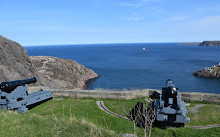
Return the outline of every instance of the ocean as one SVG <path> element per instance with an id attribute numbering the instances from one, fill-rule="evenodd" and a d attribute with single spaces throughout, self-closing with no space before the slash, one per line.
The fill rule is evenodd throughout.
<path id="1" fill-rule="evenodd" d="M 74 60 L 88 68 L 93 69 L 100 77 L 96 79 L 92 80 L 88 83 L 88 89 L 90 90 L 98 88 L 118 90 L 129 89 L 144 89 L 148 88 L 153 89 L 160 89 L 165 86 L 166 79 L 172 79 L 181 92 L 197 92 L 216 93 L 220 93 L 220 79 L 206 78 L 202 78 L 193 76 L 192 73 L 200 69 L 218 64 L 220 61 L 220 47 L 206 47 L 191 45 L 178 45 L 178 43 L 139 43 L 137 44 L 133 43 L 131 44 L 100 44 L 78 45 L 34 46 L 26 46 L 25 48 L 30 56 L 52 56 L 61 58 Z M 144 47 L 147 51 L 142 51 Z"/>

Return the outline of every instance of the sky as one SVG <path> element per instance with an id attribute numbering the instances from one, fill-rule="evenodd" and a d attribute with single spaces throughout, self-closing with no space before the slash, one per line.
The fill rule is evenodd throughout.
<path id="1" fill-rule="evenodd" d="M 199 42 L 205 40 L 220 40 L 220 0 L 0 0 L 0 35 L 16 41 L 24 46 L 39 45 L 81 44 L 114 43 L 140 43 L 163 42 Z"/>

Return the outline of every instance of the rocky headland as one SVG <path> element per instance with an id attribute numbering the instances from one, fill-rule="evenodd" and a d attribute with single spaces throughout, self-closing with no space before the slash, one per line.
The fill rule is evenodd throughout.
<path id="1" fill-rule="evenodd" d="M 93 70 L 85 68 L 84 66 L 79 64 L 75 61 L 71 60 L 58 58 L 54 57 L 42 56 L 32 56 L 30 57 L 32 61 L 32 62 L 36 69 L 38 73 L 39 74 L 43 77 L 45 84 L 48 85 L 53 88 L 57 89 L 62 88 L 66 89 L 66 88 L 70 89 L 79 88 L 85 88 L 86 86 L 86 82 L 97 77 L 99 76 L 93 71 Z"/>
<path id="2" fill-rule="evenodd" d="M 203 42 L 198 45 L 202 46 L 220 46 L 220 41 L 203 41 Z"/>
<path id="3" fill-rule="evenodd" d="M 33 86 L 42 86 L 50 88 L 54 88 L 73 89 L 78 88 L 83 89 L 86 87 L 86 83 L 91 79 L 97 78 L 98 76 L 93 70 L 86 68 L 82 65 L 81 65 L 74 61 L 70 60 L 57 58 L 53 57 L 39 56 L 29 57 L 26 50 L 19 44 L 0 35 L 0 82 L 24 79 L 34 77 L 38 78 L 38 82 Z"/>
<path id="4" fill-rule="evenodd" d="M 178 44 L 180 45 L 192 45 L 205 46 L 220 46 L 220 41 L 204 41 L 202 42 L 193 42 L 183 43 Z"/>
<path id="5" fill-rule="evenodd" d="M 203 70 L 199 70 L 193 73 L 193 75 L 199 77 L 214 78 L 220 78 L 220 62 L 219 65 L 215 65 L 212 67 L 206 68 Z"/>

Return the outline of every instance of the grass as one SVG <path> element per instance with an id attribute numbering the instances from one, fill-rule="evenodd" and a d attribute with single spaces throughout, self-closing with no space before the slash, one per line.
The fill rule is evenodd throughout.
<path id="1" fill-rule="evenodd" d="M 34 114 L 26 115 L 17 114 L 13 112 L 0 112 L 4 114 L 1 117 L 0 136 L 19 137 L 17 136 L 27 137 L 34 136 L 32 137 L 59 136 L 66 136 L 64 137 L 71 136 L 95 136 L 99 137 L 106 136 L 113 136 L 115 135 L 114 131 L 111 131 L 95 125 L 93 123 L 89 122 L 84 119 L 78 120 L 74 117 L 66 117 L 58 118 L 54 115 L 55 116 L 42 116 Z"/>
<path id="2" fill-rule="evenodd" d="M 132 122 L 112 116 L 102 111 L 97 107 L 95 99 L 80 99 L 66 98 L 62 100 L 51 100 L 40 105 L 30 110 L 24 114 L 20 114 L 13 111 L 6 111 L 0 110 L 0 136 L 10 136 L 34 137 L 39 136 L 50 137 L 55 136 L 59 137 L 80 136 L 87 137 L 92 136 L 103 137 L 107 136 L 108 137 L 117 136 L 124 133 L 133 133 L 133 126 Z M 158 137 L 191 136 L 211 136 L 215 137 L 220 136 L 220 128 L 216 128 L 200 130 L 188 128 L 174 128 L 160 129 L 154 127 L 152 130 L 153 136 Z M 129 100 L 125 101 L 119 100 L 103 100 L 106 106 L 112 111 L 125 116 L 135 105 L 138 101 L 142 101 L 145 99 L 137 99 L 133 100 Z M 220 123 L 219 114 L 219 110 L 215 111 L 213 108 L 216 104 L 209 104 L 200 110 L 202 114 L 204 110 L 204 115 L 208 118 L 204 119 L 200 119 L 202 122 L 202 124 L 210 123 L 214 121 L 216 123 Z M 211 121 L 206 114 L 207 110 L 209 114 L 210 113 L 218 113 L 215 118 L 212 115 Z M 143 129 L 137 128 L 137 132 L 138 136 L 143 136 Z M 189 114 L 191 120 L 197 118 L 196 114 Z M 199 122 L 193 120 L 191 125 L 199 125 Z M 195 103 L 191 105 L 195 105 Z"/>
<path id="3" fill-rule="evenodd" d="M 192 129 L 188 127 L 193 126 L 200 126 L 216 124 L 220 124 L 220 105 L 216 106 L 218 104 L 214 104 L 205 102 L 190 102 L 190 106 L 187 107 L 188 110 L 196 105 L 201 104 L 201 103 L 206 105 L 205 106 L 200 108 L 198 113 L 192 113 L 189 111 L 188 117 L 190 117 L 191 122 L 185 126 L 187 127 L 182 128 L 174 128 L 160 129 L 155 127 L 152 129 L 153 135 L 153 136 L 158 137 L 184 136 L 184 137 L 193 136 L 201 136 L 199 137 L 206 136 L 220 136 L 220 128 L 204 129 L 206 130 Z M 129 112 L 136 104 L 138 101 L 141 102 L 145 102 L 145 100 L 143 99 L 136 99 L 132 100 L 123 101 L 117 100 L 107 100 L 103 102 L 105 102 L 105 106 L 112 111 L 119 114 L 123 116 L 126 116 Z"/>
<path id="4" fill-rule="evenodd" d="M 123 116 L 127 117 L 127 115 L 131 110 L 137 103 L 138 102 L 146 102 L 144 98 L 140 98 L 142 99 L 125 100 L 124 101 L 118 100 L 105 100 L 104 102 L 105 106 L 111 110 L 111 111 Z"/>
<path id="5" fill-rule="evenodd" d="M 212 67 L 212 71 L 213 70 L 212 72 L 217 72 L 216 73 L 220 72 L 220 67 L 218 66 L 214 67 Z"/>
<path id="6" fill-rule="evenodd" d="M 201 126 L 205 125 L 220 124 L 220 105 L 218 105 L 218 108 L 216 104 L 206 103 L 204 107 L 199 108 L 200 111 L 197 113 L 193 113 L 189 112 L 188 116 L 190 117 L 191 121 L 189 124 L 186 125 L 191 126 Z M 193 102 L 192 102 L 190 106 L 187 108 L 189 109 L 194 106 L 198 104 L 199 103 Z"/>
<path id="7" fill-rule="evenodd" d="M 85 115 L 78 117 L 76 116 L 83 112 L 81 111 L 76 113 L 72 113 L 71 107 L 73 107 L 72 103 L 79 102 L 75 100 L 66 99 L 62 101 L 56 101 L 52 100 L 45 103 L 31 110 L 25 114 L 20 114 L 13 111 L 6 111 L 0 110 L 0 136 L 10 136 L 8 137 L 17 136 L 27 137 L 31 136 L 35 137 L 42 136 L 42 137 L 49 136 L 47 137 L 54 136 L 62 136 L 66 137 L 71 136 L 92 136 L 90 137 L 96 136 L 100 137 L 105 136 L 115 136 L 115 132 L 109 129 L 93 123 L 87 118 L 86 120 Z M 86 104 L 82 103 L 83 104 L 79 106 L 83 106 Z M 65 104 L 69 102 L 69 105 Z"/>

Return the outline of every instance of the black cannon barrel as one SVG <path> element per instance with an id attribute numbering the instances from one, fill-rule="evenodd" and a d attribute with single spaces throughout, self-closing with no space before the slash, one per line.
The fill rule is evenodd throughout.
<path id="1" fill-rule="evenodd" d="M 0 85 L 0 89 L 5 92 L 11 92 L 12 91 L 19 86 L 24 86 L 22 85 L 34 83 L 38 80 L 34 77 L 33 78 L 21 80 L 11 81 L 6 82 L 2 82 Z"/>

